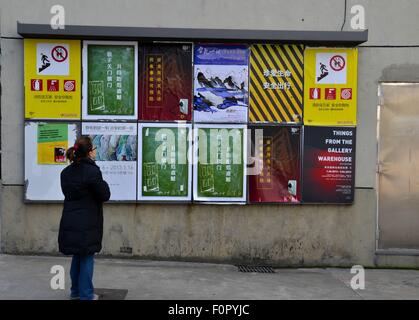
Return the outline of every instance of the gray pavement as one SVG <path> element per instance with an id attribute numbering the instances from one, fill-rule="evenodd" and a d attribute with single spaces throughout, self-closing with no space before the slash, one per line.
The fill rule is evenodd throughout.
<path id="1" fill-rule="evenodd" d="M 276 269 L 274 274 L 248 273 L 238 272 L 236 267 L 232 265 L 180 262 L 134 260 L 129 259 L 110 259 L 96 258 L 95 263 L 94 283 L 96 288 L 117 289 L 128 289 L 127 299 L 145 299 L 158 300 L 233 299 L 351 299 L 419 299 L 419 270 L 399 270 L 365 269 L 365 290 L 353 290 L 350 285 L 351 279 L 354 275 L 350 273 L 350 269 L 325 268 L 301 269 Z M 23 300 L 55 300 L 68 299 L 70 283 L 69 271 L 71 259 L 67 257 L 0 255 L 0 300 L 18 299 Z M 50 282 L 53 275 L 50 271 L 53 265 L 63 265 L 66 274 L 64 290 L 51 290 Z"/>

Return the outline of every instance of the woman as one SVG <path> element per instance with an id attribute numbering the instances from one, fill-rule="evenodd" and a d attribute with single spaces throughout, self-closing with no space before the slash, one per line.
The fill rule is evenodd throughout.
<path id="1" fill-rule="evenodd" d="M 93 146 L 91 138 L 87 136 L 82 136 L 76 140 L 75 145 L 67 150 L 66 157 L 72 163 L 61 172 L 61 188 L 65 197 L 63 213 L 61 218 L 58 239 L 60 252 L 66 255 L 73 255 L 70 273 L 72 283 L 71 294 L 71 299 L 90 300 L 97 300 L 98 296 L 94 294 L 93 281 L 94 254 L 102 249 L 103 223 L 103 214 L 102 203 L 109 200 L 110 192 L 108 184 L 104 181 L 99 167 L 95 164 L 96 150 Z"/>

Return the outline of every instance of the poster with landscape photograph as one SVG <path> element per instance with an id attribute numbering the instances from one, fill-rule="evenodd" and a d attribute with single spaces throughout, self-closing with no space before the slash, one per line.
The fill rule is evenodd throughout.
<path id="1" fill-rule="evenodd" d="M 194 100 L 193 104 L 194 112 L 194 122 L 221 123 L 246 123 L 248 116 L 248 70 L 249 50 L 247 46 L 243 45 L 220 45 L 203 44 L 195 46 L 194 55 Z"/>

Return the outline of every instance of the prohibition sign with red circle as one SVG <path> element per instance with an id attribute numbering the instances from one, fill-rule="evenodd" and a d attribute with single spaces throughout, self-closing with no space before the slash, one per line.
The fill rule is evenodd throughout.
<path id="1" fill-rule="evenodd" d="M 62 62 L 66 60 L 68 56 L 68 52 L 66 48 L 62 46 L 56 46 L 52 49 L 51 54 L 52 58 L 57 62 Z"/>
<path id="2" fill-rule="evenodd" d="M 330 60 L 329 64 L 331 68 L 335 71 L 340 71 L 344 68 L 346 63 L 344 58 L 340 55 L 334 55 Z"/>

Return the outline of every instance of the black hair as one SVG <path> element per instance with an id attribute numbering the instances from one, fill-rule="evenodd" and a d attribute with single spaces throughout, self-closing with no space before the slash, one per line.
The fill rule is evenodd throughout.
<path id="1" fill-rule="evenodd" d="M 83 158 L 87 158 L 89 153 L 89 152 L 93 150 L 93 144 L 91 139 L 90 136 L 80 136 L 76 141 L 73 147 L 71 147 L 67 150 L 66 154 L 66 158 L 70 160 L 70 162 L 78 162 Z"/>

